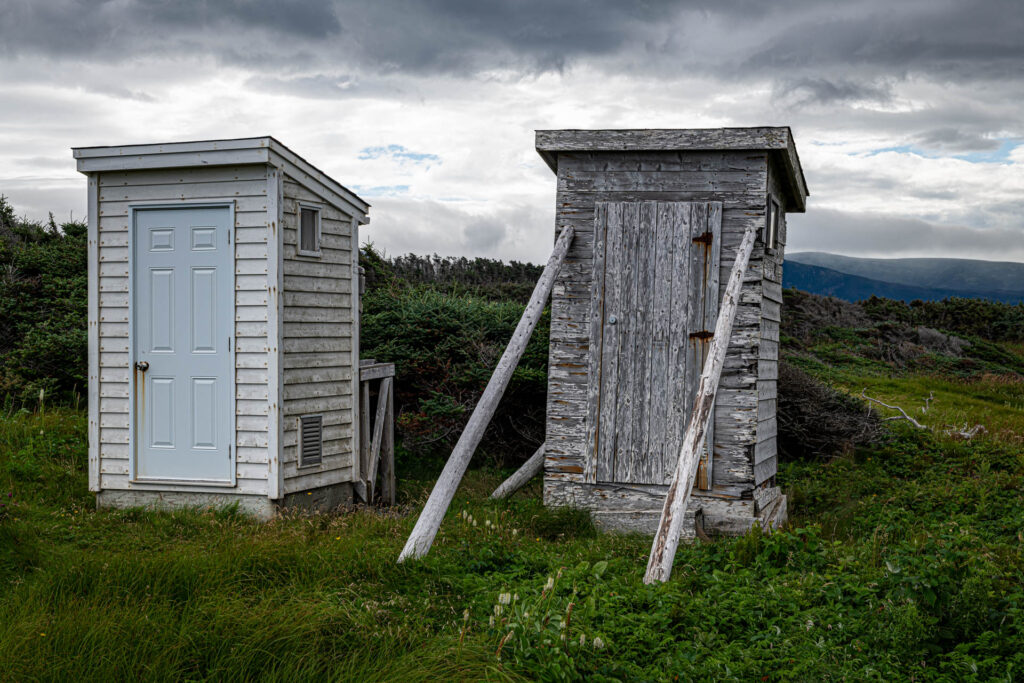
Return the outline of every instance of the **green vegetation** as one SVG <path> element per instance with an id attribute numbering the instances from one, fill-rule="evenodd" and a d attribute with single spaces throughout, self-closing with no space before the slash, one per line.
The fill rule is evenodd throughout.
<path id="1" fill-rule="evenodd" d="M 787 291 L 782 336 L 787 378 L 780 391 L 814 398 L 781 404 L 780 442 L 825 430 L 811 451 L 787 451 L 778 479 L 790 498 L 791 525 L 783 531 L 682 547 L 667 585 L 641 585 L 650 539 L 598 533 L 585 512 L 543 508 L 538 481 L 502 504 L 486 499 L 505 473 L 488 467 L 470 471 L 427 559 L 398 566 L 395 562 L 439 462 L 479 393 L 520 312 L 526 272 L 486 265 L 486 278 L 472 275 L 473 265 L 411 259 L 397 268 L 370 249 L 363 257 L 371 272 L 363 333 L 368 355 L 397 363 L 401 395 L 400 505 L 390 510 L 364 508 L 257 523 L 229 508 L 172 512 L 96 511 L 86 484 L 86 418 L 73 404 L 85 370 L 80 319 L 84 306 L 81 234 L 74 225 L 25 227 L 7 208 L 0 225 L 0 394 L 6 396 L 0 421 L 0 680 L 667 680 L 1020 680 L 1024 675 L 1024 337 L 1012 321 L 1022 308 L 951 301 L 930 308 L 872 302 L 848 304 Z M 527 455 L 543 413 L 546 324 L 537 333 L 478 461 L 489 466 Z M 866 388 L 869 395 L 901 406 L 933 430 L 918 430 L 899 420 L 882 430 L 855 396 Z M 944 435 L 945 428 L 980 423 L 989 430 L 968 442 Z"/>
<path id="2" fill-rule="evenodd" d="M 41 390 L 53 400 L 72 403 L 85 393 L 87 340 L 86 335 L 86 224 L 77 222 L 67 222 L 58 227 L 51 216 L 47 224 L 16 219 L 13 207 L 0 195 L 0 402 L 36 402 Z"/>
<path id="3" fill-rule="evenodd" d="M 1020 447 L 989 437 L 965 444 L 898 426 L 886 444 L 822 464 L 790 463 L 779 476 L 790 496 L 793 524 L 784 532 L 682 547 L 673 578 L 664 586 L 646 587 L 640 583 L 650 540 L 596 533 L 584 513 L 543 509 L 537 482 L 502 505 L 485 499 L 501 475 L 487 470 L 471 471 L 426 561 L 399 566 L 394 563 L 429 482 L 402 480 L 402 503 L 396 511 L 360 510 L 334 515 L 290 516 L 260 525 L 228 509 L 199 512 L 94 511 L 85 486 L 85 420 L 78 411 L 17 412 L 0 421 L 0 490 L 11 493 L 0 520 L 0 680 L 132 680 L 141 679 L 392 680 L 617 679 L 861 680 L 1019 679 L 1024 673 L 1024 554 L 1024 460 Z M 989 413 L 970 403 L 968 419 L 984 419 Z M 916 378 L 902 388 L 908 398 L 919 389 Z"/>
<path id="4" fill-rule="evenodd" d="M 826 346 L 790 344 L 787 351 L 812 369 L 824 367 L 837 385 L 899 404 L 939 432 L 919 431 L 900 421 L 876 445 L 855 447 L 826 463 L 804 459 L 783 464 L 778 478 L 790 497 L 791 526 L 768 537 L 758 534 L 680 548 L 672 581 L 649 588 L 640 583 L 650 540 L 597 533 L 584 512 L 543 508 L 537 483 L 500 505 L 485 498 L 502 476 L 493 470 L 471 470 L 431 552 L 424 561 L 400 566 L 394 562 L 431 481 L 403 478 L 397 510 L 360 509 L 332 515 L 288 516 L 261 525 L 228 509 L 171 513 L 95 511 L 85 487 L 85 420 L 79 411 L 63 409 L 12 413 L 0 421 L 0 490 L 11 493 L 0 513 L 0 678 L 11 680 L 63 679 L 470 680 L 662 680 L 667 678 L 761 680 L 1017 680 L 1024 675 L 1024 377 L 1012 372 L 938 377 L 877 360 L 866 372 L 860 361 L 826 367 L 817 354 L 845 333 L 828 329 Z M 990 432 L 966 443 L 941 435 L 942 427 L 966 422 L 987 424 Z"/>
<path id="5" fill-rule="evenodd" d="M 397 430 L 400 440 L 396 465 L 408 471 L 410 467 L 436 471 L 450 452 L 521 317 L 524 306 L 514 302 L 503 302 L 462 294 L 446 294 L 426 285 L 410 286 L 399 281 L 369 289 L 364 300 L 362 336 L 363 356 L 396 363 L 396 396 Z M 527 348 L 477 454 L 478 460 L 500 465 L 504 458 L 524 459 L 543 441 L 546 388 L 548 317 L 545 313 Z"/>

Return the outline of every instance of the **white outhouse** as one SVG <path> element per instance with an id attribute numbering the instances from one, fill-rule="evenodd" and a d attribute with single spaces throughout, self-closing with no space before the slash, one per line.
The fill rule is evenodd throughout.
<path id="1" fill-rule="evenodd" d="M 331 507 L 349 501 L 360 478 L 358 394 L 358 226 L 367 223 L 368 204 L 272 137 L 73 149 L 78 170 L 88 177 L 89 484 L 101 507 L 239 504 L 240 509 L 265 518 L 281 505 Z"/>

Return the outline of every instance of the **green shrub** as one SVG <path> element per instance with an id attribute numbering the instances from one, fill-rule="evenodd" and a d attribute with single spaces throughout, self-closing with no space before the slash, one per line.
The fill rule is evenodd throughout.
<path id="1" fill-rule="evenodd" d="M 361 340 L 362 356 L 396 364 L 396 427 L 402 443 L 402 467 L 434 467 L 449 453 L 481 395 L 522 314 L 522 304 L 498 302 L 467 295 L 452 295 L 427 287 L 392 283 L 367 291 L 363 304 Z M 546 386 L 548 316 L 546 312 L 534 333 L 480 447 L 478 459 L 500 463 L 508 452 L 525 459 L 543 439 Z"/>
<path id="2" fill-rule="evenodd" d="M 87 305 L 87 226 L 82 222 L 67 222 L 58 227 L 51 216 L 48 225 L 14 219 L 13 207 L 0 195 L 0 397 L 14 402 L 36 404 L 41 389 L 56 402 L 73 402 L 86 391 L 87 365 L 86 309 Z"/>

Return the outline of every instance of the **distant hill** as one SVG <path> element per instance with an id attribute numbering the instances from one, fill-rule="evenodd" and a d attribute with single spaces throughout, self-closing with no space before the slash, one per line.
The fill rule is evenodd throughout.
<path id="1" fill-rule="evenodd" d="M 929 288 L 948 289 L 970 292 L 998 292 L 1024 294 L 1024 263 L 950 258 L 859 258 L 820 252 L 800 252 L 786 255 L 787 260 L 830 269 L 844 273 L 874 280 Z"/>
<path id="2" fill-rule="evenodd" d="M 917 299 L 928 301 L 936 301 L 955 296 L 1013 302 L 1023 299 L 1022 295 L 996 295 L 992 293 L 968 293 L 958 290 L 921 287 L 890 282 L 885 282 L 843 273 L 835 270 L 787 260 L 783 273 L 783 285 L 814 294 L 834 297 L 848 301 L 855 302 L 870 298 L 872 295 L 896 300 L 909 301 Z"/>

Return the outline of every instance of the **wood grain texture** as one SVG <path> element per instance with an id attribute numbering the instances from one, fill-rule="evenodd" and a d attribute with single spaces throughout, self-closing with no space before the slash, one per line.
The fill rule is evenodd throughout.
<path id="1" fill-rule="evenodd" d="M 678 202 L 712 200 L 722 201 L 720 264 L 718 269 L 719 301 L 735 260 L 736 251 L 748 227 L 764 225 L 769 153 L 763 150 L 705 151 L 566 152 L 559 155 L 558 173 L 567 177 L 556 197 L 556 226 L 575 228 L 576 236 L 552 295 L 549 365 L 546 477 L 555 477 L 558 482 L 597 482 L 594 459 L 588 455 L 588 430 L 594 422 L 588 411 L 594 408 L 589 396 L 604 383 L 604 378 L 591 378 L 589 359 L 601 342 L 592 336 L 594 303 L 600 303 L 607 312 L 607 301 L 593 301 L 595 264 L 599 237 L 595 230 L 595 206 L 602 202 L 649 201 Z M 755 247 L 744 275 L 744 301 L 738 306 L 735 329 L 721 379 L 722 387 L 756 393 L 760 338 L 757 333 L 762 319 L 761 285 L 763 248 Z M 716 449 L 711 478 L 715 486 L 753 487 L 753 441 L 740 447 L 732 445 L 738 435 L 752 434 L 756 424 L 756 411 L 752 409 L 746 418 L 750 422 L 730 434 L 735 415 L 729 414 L 726 422 L 714 419 L 715 442 L 720 429 L 730 445 Z M 654 191 L 628 187 L 628 174 L 617 175 L 624 190 L 587 192 L 563 189 L 571 185 L 568 175 L 579 175 L 589 171 L 657 171 L 665 189 Z M 742 193 L 685 192 L 695 170 L 710 173 L 748 172 L 752 180 Z M 674 466 L 674 454 L 665 457 L 663 483 L 668 481 Z M 652 377 L 661 351 L 652 344 L 650 359 Z M 664 409 L 667 420 L 672 401 L 652 404 L 651 411 Z M 675 241 L 657 238 L 659 250 Z M 769 317 L 779 318 L 777 305 L 767 310 Z M 670 185 L 672 171 L 679 172 L 677 185 Z M 666 347 L 666 365 L 676 363 Z M 686 416 L 680 418 L 679 436 L 685 428 Z M 609 249 L 610 233 L 601 251 Z M 728 464 L 719 468 L 719 459 L 728 459 Z M 545 487 L 545 501 L 549 500 L 550 487 Z M 661 279 L 655 263 L 655 277 Z M 659 306 L 656 297 L 650 307 Z"/>
<path id="2" fill-rule="evenodd" d="M 750 228 L 736 256 L 736 261 L 722 302 L 713 340 L 698 388 L 694 406 L 673 479 L 666 496 L 644 579 L 649 584 L 658 581 L 667 581 L 670 576 L 684 514 L 694 479 L 707 425 L 710 418 L 727 349 L 743 278 L 756 236 L 757 230 Z"/>
<path id="3" fill-rule="evenodd" d="M 804 212 L 807 197 L 809 193 L 790 129 L 786 127 L 762 127 L 756 128 L 599 130 L 537 130 L 535 145 L 538 152 L 553 171 L 560 173 L 559 158 L 561 153 L 619 152 L 621 156 L 643 154 L 658 151 L 673 153 L 720 152 L 726 150 L 737 152 L 752 151 L 765 151 L 779 167 L 788 199 L 787 210 L 795 212 Z M 658 172 L 650 167 L 641 170 Z"/>
<path id="4" fill-rule="evenodd" d="M 587 448 L 584 469 L 587 481 L 661 484 L 666 482 L 665 444 L 681 441 L 684 420 L 668 420 L 670 398 L 679 401 L 678 413 L 685 416 L 696 382 L 711 335 L 707 329 L 717 316 L 718 271 L 722 205 L 715 203 L 641 203 L 597 204 L 595 217 L 602 252 L 593 259 L 601 271 L 594 274 L 590 306 L 592 343 L 589 349 L 589 374 L 596 379 L 587 386 Z M 551 372 L 570 382 L 563 369 L 571 365 L 571 356 L 563 356 L 561 348 L 551 349 Z M 550 411 L 552 419 L 574 404 L 563 391 Z M 710 488 L 710 466 L 701 484 Z"/>
<path id="5" fill-rule="evenodd" d="M 544 466 L 544 453 L 545 447 L 542 443 L 531 457 L 514 473 L 499 485 L 491 495 L 491 499 L 500 500 L 512 495 L 542 471 Z"/>

